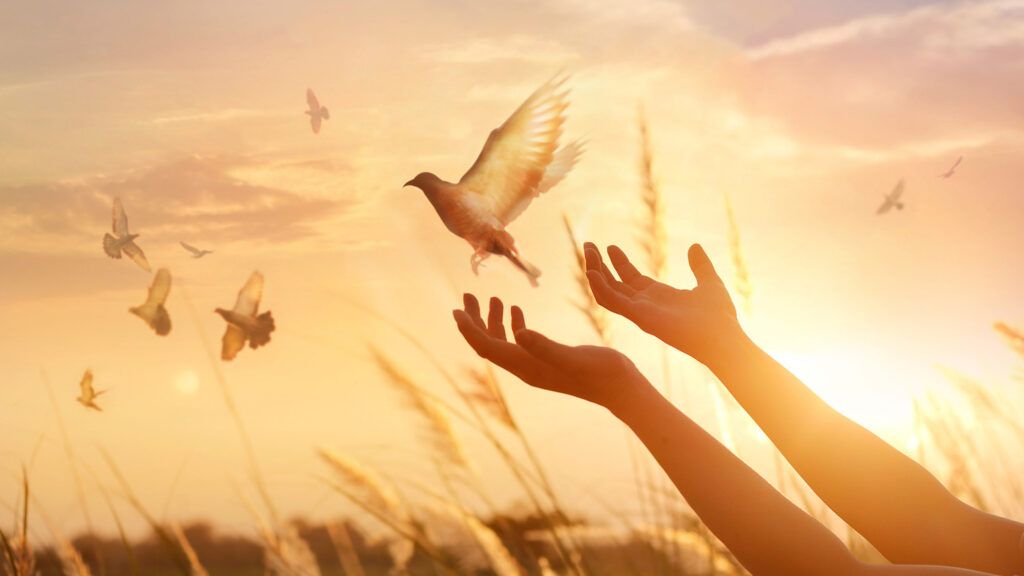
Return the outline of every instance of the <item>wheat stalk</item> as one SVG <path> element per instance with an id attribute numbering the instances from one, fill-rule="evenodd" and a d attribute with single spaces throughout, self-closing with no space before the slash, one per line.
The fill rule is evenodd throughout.
<path id="1" fill-rule="evenodd" d="M 664 277 L 667 266 L 666 248 L 667 244 L 667 236 L 665 228 L 665 210 L 661 188 L 654 174 L 653 161 L 653 148 L 645 112 L 642 106 L 639 110 L 638 119 L 641 147 L 640 167 L 641 179 L 641 200 L 645 209 L 645 218 L 640 240 L 640 244 L 647 258 L 649 271 L 653 277 L 659 279 Z"/>
<path id="2" fill-rule="evenodd" d="M 326 525 L 327 532 L 346 576 L 367 576 L 363 567 L 357 551 L 352 541 L 348 528 L 344 522 L 331 522 Z"/>
<path id="3" fill-rule="evenodd" d="M 729 231 L 728 236 L 731 257 L 735 273 L 735 288 L 740 297 L 744 311 L 750 313 L 752 302 L 752 285 L 741 242 L 740 231 L 729 194 L 723 189 L 722 195 L 725 207 Z"/>
<path id="4" fill-rule="evenodd" d="M 421 393 L 421 389 L 413 381 L 382 353 L 377 349 L 371 346 L 370 351 L 378 367 L 385 375 L 396 391 L 398 391 L 409 406 L 421 419 L 428 443 L 434 448 L 435 452 L 441 459 L 454 467 L 468 471 L 472 470 L 463 448 L 454 431 L 449 415 L 439 403 Z"/>
<path id="5" fill-rule="evenodd" d="M 574 303 L 575 307 L 582 313 L 603 345 L 610 345 L 609 324 L 606 310 L 598 304 L 590 288 L 587 272 L 585 257 L 581 246 L 575 234 L 569 216 L 562 214 L 563 222 L 575 256 L 577 266 L 574 272 L 574 276 L 580 296 L 580 301 Z"/>

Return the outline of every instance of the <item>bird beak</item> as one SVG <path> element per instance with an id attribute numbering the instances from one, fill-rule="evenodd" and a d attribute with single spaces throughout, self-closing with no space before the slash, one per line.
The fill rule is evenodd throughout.
<path id="1" fill-rule="evenodd" d="M 414 186 L 415 179 L 407 182 L 402 186 L 404 187 Z"/>

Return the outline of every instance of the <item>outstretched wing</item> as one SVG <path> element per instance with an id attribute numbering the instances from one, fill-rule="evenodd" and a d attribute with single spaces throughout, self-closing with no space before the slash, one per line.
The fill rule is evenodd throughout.
<path id="1" fill-rule="evenodd" d="M 887 200 L 892 203 L 895 203 L 899 201 L 904 191 L 904 180 L 900 180 L 893 189 L 888 196 Z"/>
<path id="2" fill-rule="evenodd" d="M 83 398 L 91 398 L 95 396 L 95 393 L 93 387 L 93 375 L 91 370 L 86 370 L 80 382 L 80 393 Z"/>
<path id="3" fill-rule="evenodd" d="M 121 201 L 119 197 L 115 197 L 113 201 L 112 214 L 112 227 L 115 237 L 121 237 L 129 234 L 127 217 Z"/>
<path id="4" fill-rule="evenodd" d="M 320 111 L 320 105 L 318 100 L 312 89 L 307 88 L 306 97 L 308 106 L 310 111 L 316 113 Z"/>
<path id="5" fill-rule="evenodd" d="M 136 264 L 147 272 L 151 271 L 150 265 L 142 249 L 133 241 L 126 243 L 122 248 L 122 251 L 130 257 Z"/>
<path id="6" fill-rule="evenodd" d="M 202 252 L 197 248 L 188 244 L 181 240 L 180 244 L 182 247 L 194 255 L 198 255 Z"/>
<path id="7" fill-rule="evenodd" d="M 259 271 L 254 271 L 246 283 L 239 292 L 233 312 L 246 316 L 255 317 L 257 313 L 262 295 L 264 280 L 263 276 Z"/>
<path id="8" fill-rule="evenodd" d="M 955 171 L 961 163 L 963 159 L 962 155 L 958 157 L 958 158 L 953 165 L 949 170 L 949 174 Z"/>
<path id="9" fill-rule="evenodd" d="M 877 215 L 881 215 L 887 213 L 894 205 L 892 201 L 886 198 L 883 203 L 876 212 Z"/>
<path id="10" fill-rule="evenodd" d="M 222 360 L 233 360 L 239 351 L 244 348 L 246 340 L 246 333 L 241 328 L 229 323 L 222 338 Z"/>
<path id="11" fill-rule="evenodd" d="M 543 191 L 540 186 L 555 155 L 565 119 L 565 111 L 568 106 L 568 91 L 561 89 L 567 78 L 555 78 L 540 87 L 497 129 L 491 132 L 484 147 L 476 161 L 458 183 L 465 189 L 483 196 L 488 200 L 494 215 L 504 224 L 508 224 L 524 210 L 531 200 Z"/>
<path id="12" fill-rule="evenodd" d="M 312 130 L 314 134 L 318 134 L 321 128 L 322 120 L 321 116 L 315 113 L 310 115 L 310 123 Z"/>
<path id="13" fill-rule="evenodd" d="M 160 268 L 156 273 L 149 289 L 147 300 L 145 306 L 160 306 L 164 305 L 171 289 L 172 279 L 171 274 L 167 268 Z"/>

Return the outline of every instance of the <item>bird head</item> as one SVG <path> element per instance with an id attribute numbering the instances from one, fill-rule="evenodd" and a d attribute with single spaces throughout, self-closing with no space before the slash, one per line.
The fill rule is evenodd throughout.
<path id="1" fill-rule="evenodd" d="M 433 174 L 428 172 L 422 172 L 409 181 L 404 184 L 403 187 L 413 186 L 419 188 L 425 192 L 436 187 L 437 184 L 441 182 L 440 178 Z"/>
<path id="2" fill-rule="evenodd" d="M 213 311 L 219 315 L 226 319 L 227 319 L 227 315 L 229 311 L 221 308 L 217 308 Z"/>

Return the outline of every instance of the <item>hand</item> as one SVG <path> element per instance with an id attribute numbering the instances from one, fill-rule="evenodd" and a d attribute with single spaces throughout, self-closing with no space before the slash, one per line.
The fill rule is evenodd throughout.
<path id="1" fill-rule="evenodd" d="M 698 245 L 693 245 L 688 252 L 689 265 L 697 280 L 696 288 L 680 290 L 641 274 L 631 263 L 623 251 L 615 245 L 608 248 L 608 255 L 621 280 L 617 280 L 605 264 L 597 247 L 590 242 L 584 245 L 588 280 L 596 300 L 604 307 L 631 320 L 643 330 L 710 367 L 728 356 L 730 346 L 742 333 L 737 320 L 736 311 L 726 288 L 703 249 Z"/>
<path id="2" fill-rule="evenodd" d="M 626 356 L 612 349 L 598 346 L 568 346 L 555 342 L 536 332 L 527 329 L 522 311 L 516 306 L 511 307 L 511 327 L 516 343 L 508 342 L 503 321 L 503 304 L 499 298 L 491 298 L 487 323 L 482 319 L 477 299 L 468 293 L 464 297 L 464 310 L 454 310 L 453 315 L 460 331 L 468 343 L 479 355 L 513 374 L 532 386 L 576 396 L 613 410 L 619 408 L 634 393 L 651 387 L 649 383 Z"/>

